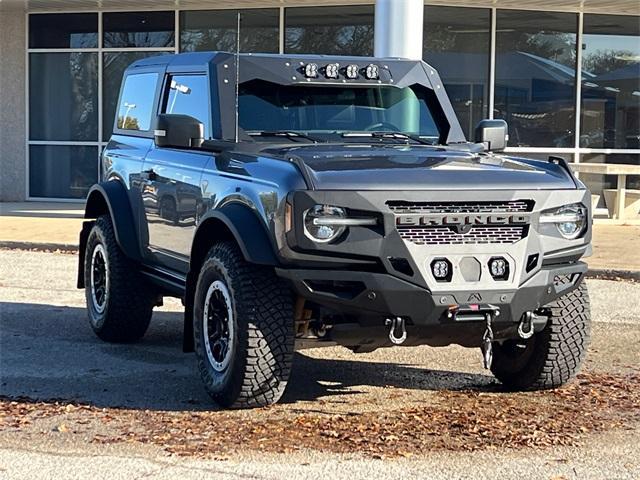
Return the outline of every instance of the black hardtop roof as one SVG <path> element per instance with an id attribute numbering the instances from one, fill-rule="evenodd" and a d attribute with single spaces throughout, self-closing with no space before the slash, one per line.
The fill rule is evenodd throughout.
<path id="1" fill-rule="evenodd" d="M 441 129 L 442 143 L 460 143 L 466 140 L 441 80 L 436 70 L 422 61 L 397 58 L 384 58 L 355 56 L 240 53 L 238 62 L 234 53 L 212 51 L 162 55 L 139 60 L 133 63 L 126 69 L 125 76 L 134 72 L 161 71 L 171 74 L 209 72 L 215 92 L 214 124 L 219 125 L 219 131 L 215 131 L 216 138 L 227 139 L 237 138 L 237 115 L 222 114 L 219 112 L 235 112 L 237 108 L 237 84 L 258 79 L 280 85 L 340 85 L 344 84 L 362 86 L 381 84 L 398 88 L 403 88 L 418 84 L 430 89 L 429 101 L 435 112 L 438 121 L 443 125 Z M 343 78 L 341 82 L 318 74 L 312 81 L 300 72 L 307 63 L 316 63 L 320 67 L 329 63 L 354 64 L 362 69 L 370 63 L 377 64 L 380 68 L 379 76 L 375 78 L 357 78 L 352 81 Z"/>
<path id="2" fill-rule="evenodd" d="M 141 67 L 160 66 L 173 67 L 177 66 L 200 67 L 204 67 L 214 61 L 216 58 L 221 56 L 226 57 L 235 55 L 235 53 L 219 51 L 208 51 L 206 52 L 191 52 L 176 54 L 170 54 L 150 57 L 138 60 L 132 63 L 127 70 Z M 243 53 L 239 53 L 241 62 L 243 58 L 257 60 L 261 58 L 272 60 L 275 59 L 289 59 L 297 61 L 313 61 L 328 62 L 332 60 L 339 62 L 351 61 L 358 62 L 362 62 L 368 60 L 378 62 L 386 61 L 391 62 L 399 62 L 397 61 L 416 63 L 416 60 L 412 60 L 397 58 L 382 58 L 362 56 L 352 56 L 296 54 Z"/>

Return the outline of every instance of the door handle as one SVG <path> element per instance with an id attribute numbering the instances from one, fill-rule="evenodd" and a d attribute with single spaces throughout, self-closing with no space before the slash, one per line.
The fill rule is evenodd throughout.
<path id="1" fill-rule="evenodd" d="M 141 172 L 140 176 L 142 180 L 146 180 L 155 181 L 157 178 L 157 174 L 152 170 L 154 169 L 150 169 Z"/>

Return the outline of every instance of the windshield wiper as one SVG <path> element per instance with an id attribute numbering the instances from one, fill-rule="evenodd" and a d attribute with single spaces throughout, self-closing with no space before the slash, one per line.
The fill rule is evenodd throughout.
<path id="1" fill-rule="evenodd" d="M 407 140 L 411 140 L 421 144 L 433 146 L 435 143 L 420 137 L 421 136 L 400 132 L 378 131 L 373 131 L 371 132 L 346 132 L 342 133 L 342 137 L 348 138 L 349 137 L 356 138 L 360 137 L 381 138 L 402 139 Z"/>
<path id="2" fill-rule="evenodd" d="M 255 131 L 245 132 L 250 136 L 277 137 L 283 137 L 293 139 L 299 138 L 304 139 L 311 141 L 315 143 L 323 142 L 324 140 L 319 139 L 303 133 L 295 131 L 281 130 L 275 131 Z"/>

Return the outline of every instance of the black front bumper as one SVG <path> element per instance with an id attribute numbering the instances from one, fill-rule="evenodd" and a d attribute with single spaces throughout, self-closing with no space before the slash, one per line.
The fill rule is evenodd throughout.
<path id="1" fill-rule="evenodd" d="M 537 310 L 574 289 L 580 284 L 587 270 L 587 265 L 581 261 L 574 264 L 544 267 L 516 289 L 470 290 L 433 293 L 429 290 L 388 274 L 351 271 L 319 270 L 277 269 L 277 275 L 290 281 L 295 291 L 304 298 L 356 319 L 360 327 L 382 327 L 385 318 L 400 317 L 405 319 L 409 330 L 421 334 L 429 331 L 433 338 L 434 331 L 451 332 L 444 340 L 435 343 L 473 343 L 485 324 L 478 315 L 468 314 L 472 312 L 493 311 L 499 310 L 499 315 L 493 318 L 498 334 L 505 338 L 514 337 L 515 328 L 525 312 Z M 460 329 L 468 331 L 470 335 L 463 335 Z M 453 314 L 459 311 L 467 313 Z M 465 336 L 471 339 L 464 341 Z"/>

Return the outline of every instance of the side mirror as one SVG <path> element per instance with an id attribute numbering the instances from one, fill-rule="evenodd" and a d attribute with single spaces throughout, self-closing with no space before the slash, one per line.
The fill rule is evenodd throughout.
<path id="1" fill-rule="evenodd" d="M 196 148 L 200 147 L 204 141 L 204 126 L 200 121 L 193 117 L 181 114 L 164 114 L 157 115 L 153 127 L 156 146 L 161 147 Z"/>
<path id="2" fill-rule="evenodd" d="M 475 142 L 484 144 L 486 151 L 502 151 L 506 148 L 508 140 L 508 127 L 506 121 L 500 119 L 492 120 L 485 119 L 479 122 L 475 130 Z"/>

